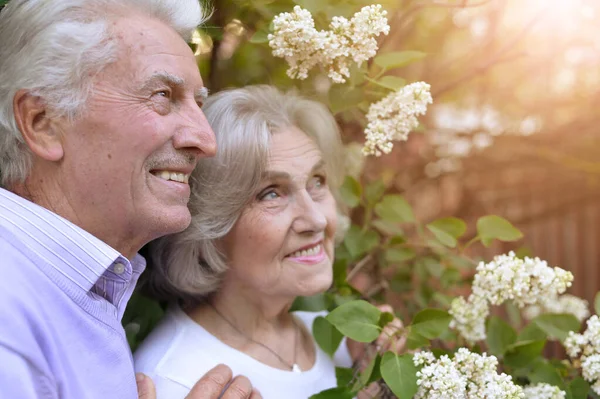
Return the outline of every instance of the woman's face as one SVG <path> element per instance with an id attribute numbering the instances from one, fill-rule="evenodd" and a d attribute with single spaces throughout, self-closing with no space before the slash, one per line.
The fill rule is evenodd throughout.
<path id="1" fill-rule="evenodd" d="M 292 127 L 272 135 L 267 169 L 258 192 L 228 235 L 223 239 L 223 248 L 228 259 L 229 269 L 225 278 L 255 295 L 291 298 L 301 295 L 312 295 L 327 290 L 332 283 L 332 266 L 337 215 L 335 201 L 329 188 L 324 162 L 320 151 L 312 139 L 297 128 Z"/>

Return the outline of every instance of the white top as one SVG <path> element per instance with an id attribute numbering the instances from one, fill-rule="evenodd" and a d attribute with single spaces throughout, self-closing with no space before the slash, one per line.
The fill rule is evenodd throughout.
<path id="1" fill-rule="evenodd" d="M 228 365 L 232 370 L 234 376 L 243 375 L 250 379 L 253 386 L 258 389 L 264 399 L 306 399 L 316 393 L 336 386 L 335 367 L 351 367 L 352 361 L 344 338 L 332 360 L 315 342 L 316 361 L 312 368 L 300 373 L 278 369 L 264 364 L 248 355 L 223 343 L 184 313 L 179 307 L 172 307 L 167 311 L 166 315 L 135 352 L 134 359 L 136 372 L 142 372 L 153 379 L 157 392 L 157 399 L 184 399 L 195 383 L 208 371 L 220 363 Z M 293 313 L 311 332 L 314 319 L 318 316 L 325 316 L 325 312 L 312 313 L 298 311 Z"/>

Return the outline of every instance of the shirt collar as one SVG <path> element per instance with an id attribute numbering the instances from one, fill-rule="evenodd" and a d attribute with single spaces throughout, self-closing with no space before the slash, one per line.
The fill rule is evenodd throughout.
<path id="1" fill-rule="evenodd" d="M 58 272 L 84 290 L 89 291 L 99 279 L 114 262 L 118 261 L 128 265 L 130 262 L 116 250 L 96 237 L 71 222 L 47 209 L 36 204 L 7 190 L 0 188 L 0 225 L 12 232 L 18 240 L 20 245 L 36 254 L 39 258 L 43 259 Z M 141 273 L 146 265 L 141 255 L 137 255 L 130 264 L 135 272 Z"/>

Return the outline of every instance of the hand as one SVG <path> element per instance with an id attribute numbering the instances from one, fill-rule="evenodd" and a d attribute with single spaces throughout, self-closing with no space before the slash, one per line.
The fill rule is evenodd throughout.
<path id="1" fill-rule="evenodd" d="M 249 380 L 243 376 L 238 376 L 232 379 L 232 372 L 230 368 L 224 365 L 219 365 L 206 373 L 194 386 L 185 399 L 263 399 L 258 391 L 253 389 Z M 140 373 L 136 375 L 139 399 L 157 399 L 154 385 L 151 379 Z"/>
<path id="2" fill-rule="evenodd" d="M 352 360 L 357 363 L 360 371 L 366 367 L 377 352 L 382 354 L 388 351 L 392 351 L 398 354 L 402 352 L 406 343 L 406 337 L 404 334 L 396 335 L 397 332 L 403 328 L 402 322 L 396 316 L 394 319 L 383 328 L 381 333 L 375 341 L 369 344 L 366 344 L 347 339 L 347 346 Z M 393 313 L 393 308 L 389 305 L 386 304 L 377 306 L 380 311 L 385 312 Z"/>
<path id="3" fill-rule="evenodd" d="M 398 354 L 403 350 L 406 343 L 406 335 L 402 334 L 399 336 L 395 334 L 404 327 L 400 319 L 394 316 L 394 319 L 384 327 L 380 335 L 375 341 L 376 347 L 379 353 L 384 353 L 387 351 L 391 351 Z M 393 308 L 387 304 L 378 306 L 378 309 L 383 312 L 387 312 L 394 314 Z"/>

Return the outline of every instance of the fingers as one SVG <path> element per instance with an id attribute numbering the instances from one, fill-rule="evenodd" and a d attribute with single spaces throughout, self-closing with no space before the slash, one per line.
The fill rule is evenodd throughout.
<path id="1" fill-rule="evenodd" d="M 263 398 L 259 391 L 255 389 L 254 389 L 250 398 L 251 399 L 263 399 Z"/>
<path id="2" fill-rule="evenodd" d="M 358 393 L 356 397 L 358 399 L 372 399 L 378 397 L 377 394 L 378 396 L 381 391 L 381 387 L 377 382 L 373 382 Z"/>
<path id="3" fill-rule="evenodd" d="M 247 399 L 251 398 L 253 394 L 253 390 L 252 386 L 250 382 L 246 377 L 242 376 L 236 376 L 229 386 L 227 388 L 222 397 L 222 399 Z M 260 396 L 257 397 L 260 398 Z"/>
<path id="4" fill-rule="evenodd" d="M 375 342 L 377 347 L 380 352 L 384 352 L 388 350 L 398 353 L 402 351 L 405 345 L 406 337 L 396 335 L 398 331 L 404 327 L 400 319 L 396 317 L 383 328 L 382 332 Z M 377 307 L 383 312 L 388 312 L 394 314 L 393 308 L 389 305 L 385 304 Z"/>
<path id="5" fill-rule="evenodd" d="M 224 365 L 220 364 L 207 372 L 194 386 L 190 392 L 186 397 L 186 399 L 215 399 L 219 398 L 222 392 L 230 381 L 232 377 L 232 372 L 230 368 Z"/>
<path id="6" fill-rule="evenodd" d="M 136 376 L 136 381 L 138 393 L 138 399 L 156 399 L 156 393 L 154 385 L 152 379 L 148 377 L 141 373 L 137 373 Z"/>
<path id="7" fill-rule="evenodd" d="M 245 376 L 236 376 L 232 381 L 232 372 L 230 368 L 221 364 L 207 372 L 194 386 L 186 398 L 187 399 L 262 399 L 260 393 L 252 388 L 250 381 Z M 153 397 L 148 397 L 148 399 L 156 399 Z"/>

